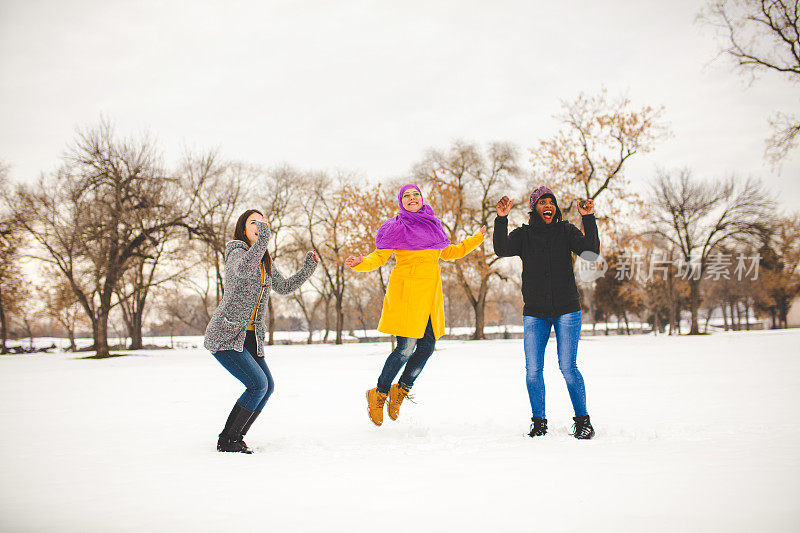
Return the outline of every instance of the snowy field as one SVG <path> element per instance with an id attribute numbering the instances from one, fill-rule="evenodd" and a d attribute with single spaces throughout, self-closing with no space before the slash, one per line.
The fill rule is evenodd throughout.
<path id="1" fill-rule="evenodd" d="M 389 349 L 388 343 L 272 347 L 267 358 L 276 380 L 276 392 L 248 436 L 254 455 L 216 453 L 216 436 L 242 387 L 203 349 L 164 350 L 104 360 L 82 360 L 73 353 L 0 357 L 0 532 L 217 531 L 477 531 L 481 532 L 684 531 L 712 532 L 797 531 L 800 517 L 800 331 L 722 333 L 700 337 L 588 337 L 582 341 L 579 363 L 587 384 L 588 406 L 598 435 L 591 441 L 577 441 L 569 435 L 572 412 L 551 341 L 545 361 L 550 434 L 534 440 L 525 436 L 530 418 L 521 341 L 442 341 L 415 386 L 416 404 L 404 403 L 399 420 L 375 428 L 367 418 L 364 391 L 373 386 Z"/>

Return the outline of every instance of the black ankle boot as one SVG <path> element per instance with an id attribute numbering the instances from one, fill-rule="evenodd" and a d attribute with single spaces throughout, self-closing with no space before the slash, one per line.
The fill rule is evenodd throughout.
<path id="1" fill-rule="evenodd" d="M 532 417 L 532 422 L 529 434 L 528 435 L 529 437 L 542 436 L 547 433 L 547 418 L 542 418 Z"/>
<path id="2" fill-rule="evenodd" d="M 225 428 L 219 436 L 217 446 L 217 451 L 224 452 L 237 452 L 249 454 L 253 451 L 244 443 L 242 434 L 244 427 L 252 416 L 253 412 L 241 406 L 237 402 L 234 406 L 226 422 Z"/>
<path id="3" fill-rule="evenodd" d="M 576 439 L 590 439 L 594 436 L 595 432 L 591 424 L 589 415 L 581 415 L 583 416 L 573 417 L 574 422 L 573 429 L 573 434 Z"/>

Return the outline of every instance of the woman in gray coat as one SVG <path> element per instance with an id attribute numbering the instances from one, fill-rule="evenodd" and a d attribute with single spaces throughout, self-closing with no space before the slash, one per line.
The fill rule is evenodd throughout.
<path id="1" fill-rule="evenodd" d="M 246 389 L 235 404 L 219 437 L 217 451 L 253 453 L 244 442 L 243 437 L 262 410 L 274 389 L 274 381 L 265 361 L 263 346 L 265 335 L 264 315 L 271 289 L 280 294 L 287 294 L 295 290 L 313 274 L 319 260 L 314 252 L 307 252 L 302 269 L 287 279 L 272 263 L 267 248 L 270 231 L 266 220 L 261 212 L 250 208 L 239 217 L 234 232 L 234 240 L 227 242 L 225 257 L 224 297 L 206 328 L 204 345 L 225 368 L 245 385 Z"/>

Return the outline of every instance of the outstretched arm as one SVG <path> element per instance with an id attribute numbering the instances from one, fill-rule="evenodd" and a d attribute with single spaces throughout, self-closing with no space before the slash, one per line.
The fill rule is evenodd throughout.
<path id="1" fill-rule="evenodd" d="M 355 271 L 364 272 L 375 270 L 379 268 L 385 264 L 391 256 L 394 250 L 390 249 L 376 249 L 375 251 L 365 257 L 355 257 L 353 256 L 349 257 L 345 260 L 345 264 Z"/>
<path id="2" fill-rule="evenodd" d="M 226 271 L 231 272 L 237 277 L 252 276 L 256 276 L 260 269 L 260 263 L 268 246 L 270 233 L 269 226 L 265 221 L 257 220 L 256 224 L 258 231 L 258 235 L 254 244 L 247 250 L 236 249 L 231 252 L 226 259 Z"/>
<path id="3" fill-rule="evenodd" d="M 273 263 L 272 268 L 272 288 L 276 293 L 284 295 L 294 291 L 311 276 L 317 267 L 318 261 L 314 252 L 307 252 L 303 266 L 298 272 L 286 279 Z"/>
<path id="4" fill-rule="evenodd" d="M 447 260 L 452 260 L 459 259 L 465 256 L 480 245 L 484 241 L 486 231 L 485 226 L 473 235 L 463 240 L 457 245 L 452 244 L 443 249 L 440 255 L 440 259 Z"/>

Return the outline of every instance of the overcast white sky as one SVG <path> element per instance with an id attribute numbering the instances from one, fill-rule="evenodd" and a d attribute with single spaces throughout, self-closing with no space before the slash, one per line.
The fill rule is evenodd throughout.
<path id="1" fill-rule="evenodd" d="M 771 134 L 767 119 L 773 112 L 798 110 L 798 88 L 775 75 L 764 75 L 751 84 L 723 60 L 708 64 L 718 50 L 710 30 L 694 22 L 702 1 L 434 1 L 148 1 L 0 1 L 0 158 L 11 165 L 11 177 L 26 181 L 55 168 L 76 127 L 91 125 L 104 113 L 123 135 L 152 131 L 168 160 L 176 160 L 185 146 L 200 149 L 218 147 L 225 157 L 266 165 L 286 162 L 304 168 L 351 170 L 373 179 L 404 175 L 429 147 L 446 148 L 455 138 L 476 141 L 508 140 L 525 150 L 555 132 L 560 99 L 573 99 L 580 91 L 596 93 L 604 84 L 612 95 L 626 93 L 639 105 L 663 106 L 675 136 L 632 163 L 627 174 L 638 189 L 652 177 L 656 168 L 690 167 L 699 176 L 751 175 L 761 177 L 787 210 L 797 211 L 800 203 L 800 155 L 796 152 L 777 174 L 763 161 L 764 139 Z"/>

